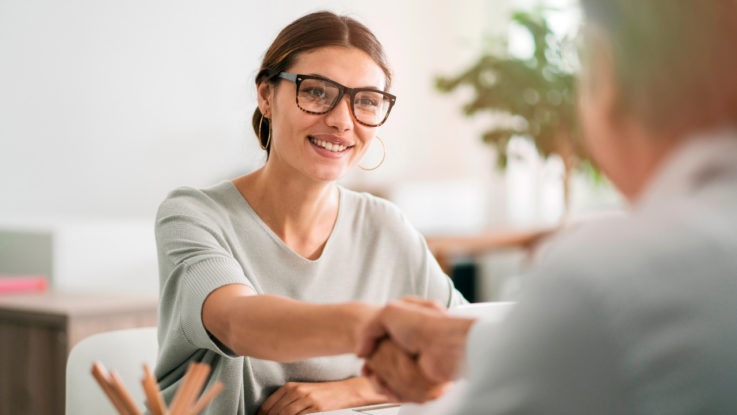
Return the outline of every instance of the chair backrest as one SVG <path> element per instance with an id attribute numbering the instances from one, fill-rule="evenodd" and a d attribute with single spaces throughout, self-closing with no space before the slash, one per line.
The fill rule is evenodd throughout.
<path id="1" fill-rule="evenodd" d="M 108 370 L 117 372 L 139 408 L 143 410 L 144 394 L 141 383 L 144 374 L 143 363 L 147 364 L 153 369 L 158 349 L 156 326 L 100 333 L 84 339 L 73 348 L 67 361 L 66 374 L 66 415 L 97 415 L 117 413 L 91 374 L 93 362 L 99 360 Z"/>

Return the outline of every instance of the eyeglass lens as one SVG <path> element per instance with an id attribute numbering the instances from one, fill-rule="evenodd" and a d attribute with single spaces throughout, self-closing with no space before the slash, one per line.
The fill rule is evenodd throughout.
<path id="1" fill-rule="evenodd" d="M 303 110 L 316 113 L 324 113 L 329 111 L 336 105 L 340 95 L 340 86 L 325 80 L 308 78 L 302 80 L 297 93 L 297 103 Z M 384 119 L 390 106 L 389 98 L 378 92 L 367 90 L 360 91 L 356 91 L 353 97 L 352 108 L 355 118 L 360 122 L 371 125 L 376 125 L 381 123 Z"/>

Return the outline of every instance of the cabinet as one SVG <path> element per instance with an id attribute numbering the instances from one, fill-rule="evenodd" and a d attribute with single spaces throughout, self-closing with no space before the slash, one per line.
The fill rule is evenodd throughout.
<path id="1" fill-rule="evenodd" d="M 44 293 L 0 295 L 0 415 L 30 414 L 41 415 L 51 414 L 63 415 L 65 406 L 65 377 L 66 359 L 73 346 L 85 337 L 101 332 L 134 327 L 156 326 L 157 298 L 122 296 L 106 294 L 48 292 Z"/>

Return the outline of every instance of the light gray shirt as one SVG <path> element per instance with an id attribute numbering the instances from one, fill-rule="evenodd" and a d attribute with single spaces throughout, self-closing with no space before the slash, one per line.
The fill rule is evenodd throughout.
<path id="1" fill-rule="evenodd" d="M 447 306 L 465 302 L 430 253 L 423 237 L 408 222 L 394 205 L 377 197 L 340 188 L 339 212 L 332 232 L 319 259 L 308 260 L 292 251 L 259 217 L 231 182 L 224 182 L 208 189 L 181 188 L 173 191 L 161 205 L 157 214 L 156 233 L 160 274 L 160 300 L 158 338 L 160 347 L 155 373 L 167 401 L 171 399 L 190 361 L 206 362 L 213 367 L 208 385 L 219 379 L 226 387 L 203 414 L 254 414 L 268 396 L 288 381 L 335 381 L 360 375 L 361 361 L 351 355 L 325 357 L 285 364 L 234 355 L 208 333 L 202 324 L 201 311 L 205 298 L 218 287 L 235 283 L 248 285 L 260 294 L 272 294 L 312 303 L 331 303 L 357 300 L 379 305 L 409 294 L 434 299 Z"/>
<path id="2" fill-rule="evenodd" d="M 667 414 L 737 414 L 737 134 L 733 131 L 694 137 L 681 146 L 660 170 L 630 216 L 584 226 L 553 243 L 541 264 L 527 278 L 528 282 L 515 309 L 503 325 L 475 323 L 468 337 L 470 387 L 457 414 L 544 414 L 548 415 Z"/>

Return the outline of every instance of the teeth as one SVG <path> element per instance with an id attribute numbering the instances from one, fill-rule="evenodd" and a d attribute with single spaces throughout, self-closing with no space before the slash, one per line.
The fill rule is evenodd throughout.
<path id="1" fill-rule="evenodd" d="M 310 141 L 315 144 L 332 152 L 340 152 L 346 149 L 348 147 L 346 146 L 332 143 L 320 140 L 317 140 L 311 137 L 310 136 Z"/>

